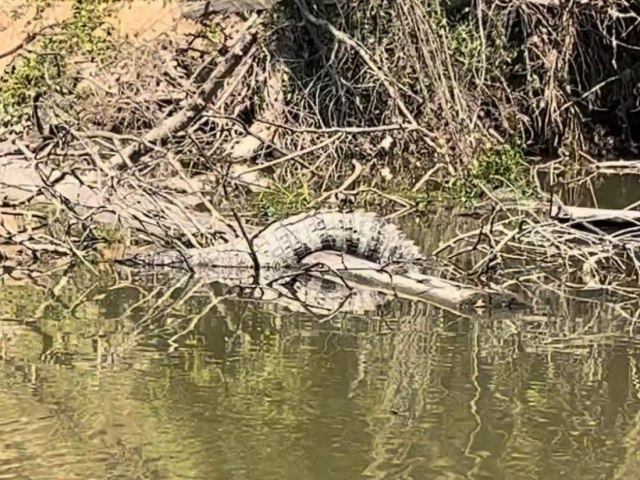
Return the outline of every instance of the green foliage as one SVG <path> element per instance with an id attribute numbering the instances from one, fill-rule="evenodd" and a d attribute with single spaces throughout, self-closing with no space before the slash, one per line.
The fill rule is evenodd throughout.
<path id="1" fill-rule="evenodd" d="M 66 51 L 70 53 L 76 51 L 95 56 L 102 56 L 109 52 L 112 46 L 109 35 L 110 33 L 104 20 L 109 3 L 102 1 L 91 1 L 75 0 L 73 6 L 73 16 L 66 29 L 66 35 L 63 36 L 63 41 L 66 41 Z"/>
<path id="2" fill-rule="evenodd" d="M 417 213 L 425 213 L 432 207 L 442 202 L 451 202 L 468 203 L 480 198 L 485 195 L 485 191 L 494 191 L 500 189 L 508 189 L 520 195 L 529 195 L 532 191 L 532 182 L 530 176 L 530 171 L 525 161 L 522 151 L 518 148 L 510 145 L 496 146 L 487 145 L 471 164 L 469 169 L 450 179 L 436 188 L 430 186 L 417 191 L 407 190 L 400 186 L 392 190 L 394 194 L 411 203 Z"/>
<path id="3" fill-rule="evenodd" d="M 93 227 L 93 231 L 99 239 L 109 245 L 122 243 L 128 241 L 128 232 L 125 230 L 117 228 L 112 226 L 104 225 L 97 225 Z"/>
<path id="4" fill-rule="evenodd" d="M 72 18 L 62 26 L 61 32 L 43 37 L 36 45 L 36 51 L 17 58 L 7 70 L 0 85 L 0 125 L 16 131 L 22 131 L 28 123 L 34 97 L 45 93 L 60 83 L 68 72 L 68 59 L 74 55 L 82 54 L 94 57 L 102 57 L 112 50 L 112 42 L 104 22 L 105 15 L 109 2 L 75 0 L 72 7 Z M 46 8 L 47 2 L 39 0 L 38 8 Z"/>
<path id="5" fill-rule="evenodd" d="M 507 70 L 510 64 L 519 52 L 516 47 L 506 42 L 506 33 L 501 29 L 494 30 L 492 34 L 483 38 L 482 34 L 478 29 L 476 19 L 469 19 L 463 21 L 447 23 L 446 33 L 447 43 L 451 53 L 451 57 L 462 73 L 473 74 L 485 68 L 487 75 L 508 75 Z"/>
<path id="6" fill-rule="evenodd" d="M 211 44 L 212 50 L 216 50 L 220 48 L 224 42 L 225 38 L 223 26 L 217 18 L 216 20 L 206 23 L 203 30 L 203 35 Z"/>
<path id="7" fill-rule="evenodd" d="M 455 61 L 461 64 L 462 68 L 467 71 L 473 71 L 476 66 L 481 62 L 483 47 L 481 37 L 473 26 L 468 23 L 460 23 L 450 30 L 449 39 L 449 44 Z"/>
<path id="8" fill-rule="evenodd" d="M 311 207 L 313 200 L 313 195 L 306 184 L 301 187 L 296 189 L 294 188 L 290 189 L 277 184 L 274 188 L 260 193 L 255 200 L 255 205 L 260 215 L 269 218 L 280 218 L 303 211 Z"/>
<path id="9" fill-rule="evenodd" d="M 9 69 L 0 87 L 0 125 L 11 127 L 19 131 L 30 113 L 32 100 L 35 96 L 45 93 L 51 86 L 53 82 L 61 77 L 63 65 L 57 61 L 53 56 L 33 54 L 19 59 Z"/>
<path id="10" fill-rule="evenodd" d="M 456 199 L 463 201 L 469 201 L 482 195 L 484 187 L 490 190 L 505 188 L 513 189 L 522 194 L 529 194 L 531 186 L 522 151 L 514 146 L 505 145 L 496 147 L 488 145 L 473 162 L 469 171 L 462 176 L 454 178 L 449 185 L 450 195 Z"/>

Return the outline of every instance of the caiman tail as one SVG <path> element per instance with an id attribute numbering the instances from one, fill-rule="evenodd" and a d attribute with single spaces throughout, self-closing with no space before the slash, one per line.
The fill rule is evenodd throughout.
<path id="1" fill-rule="evenodd" d="M 356 256 L 385 265 L 397 262 L 403 263 L 414 261 L 422 257 L 416 245 L 405 236 L 394 224 L 383 218 L 372 213 L 359 211 L 349 212 L 319 211 L 321 212 L 299 214 L 271 224 L 257 235 L 253 243 L 255 252 L 262 265 L 278 267 L 290 267 L 296 265 L 305 257 L 312 253 L 325 250 L 331 250 Z"/>
<path id="2" fill-rule="evenodd" d="M 298 265 L 303 258 L 318 251 L 330 250 L 349 254 L 385 265 L 406 265 L 422 259 L 419 248 L 410 240 L 391 222 L 371 212 L 361 212 L 318 211 L 309 213 L 298 214 L 273 223 L 262 230 L 252 238 L 252 247 L 261 268 L 285 269 Z M 228 243 L 203 249 L 191 249 L 184 252 L 164 252 L 134 259 L 136 263 L 159 266 L 188 266 L 195 269 L 222 267 L 250 267 L 254 264 L 250 248 L 244 238 L 237 238 Z"/>

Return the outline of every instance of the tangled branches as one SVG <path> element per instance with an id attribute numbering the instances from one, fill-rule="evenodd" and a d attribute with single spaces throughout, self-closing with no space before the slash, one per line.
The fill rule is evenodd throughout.
<path id="1" fill-rule="evenodd" d="M 435 250 L 434 254 L 449 264 L 453 275 L 466 277 L 501 290 L 510 290 L 529 300 L 535 311 L 558 309 L 558 303 L 572 302 L 599 305 L 613 305 L 617 314 L 635 324 L 640 315 L 638 291 L 640 283 L 640 240 L 638 233 L 640 218 L 637 212 L 626 210 L 613 211 L 557 206 L 524 204 L 520 202 L 493 199 L 491 211 L 482 219 L 480 228 L 463 233 Z"/>

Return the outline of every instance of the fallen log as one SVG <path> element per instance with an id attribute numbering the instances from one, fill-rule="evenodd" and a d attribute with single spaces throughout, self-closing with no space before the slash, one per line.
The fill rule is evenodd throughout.
<path id="1" fill-rule="evenodd" d="M 150 236 L 164 239 L 179 236 L 192 236 L 196 234 L 218 232 L 235 237 L 233 230 L 216 214 L 196 212 L 190 208 L 190 200 L 192 196 L 185 196 L 185 202 L 178 195 L 147 194 L 133 179 L 113 185 L 100 186 L 97 171 L 84 171 L 81 177 L 43 164 L 36 166 L 36 162 L 19 156 L 0 157 L 0 199 L 15 204 L 42 204 L 63 203 L 66 208 L 94 223 L 132 229 Z"/>
<path id="2" fill-rule="evenodd" d="M 501 297 L 506 296 L 513 300 L 512 296 L 500 292 L 480 289 L 448 280 L 419 273 L 399 274 L 392 274 L 384 270 L 382 266 L 370 261 L 359 258 L 330 251 L 320 251 L 307 256 L 302 263 L 308 265 L 321 264 L 330 268 L 334 273 L 323 273 L 321 277 L 330 279 L 336 282 L 354 282 L 354 287 L 361 288 L 373 288 L 378 291 L 395 295 L 405 298 L 430 302 L 449 309 L 458 309 L 473 306 L 479 302 L 486 302 L 487 296 L 493 294 Z"/>
<path id="3" fill-rule="evenodd" d="M 550 214 L 550 218 L 562 223 L 583 224 L 587 224 L 599 228 L 622 230 L 622 229 L 640 227 L 640 211 L 632 210 L 604 209 L 558 205 L 552 208 Z"/>
<path id="4" fill-rule="evenodd" d="M 199 269 L 189 274 L 181 269 L 163 269 L 159 271 L 115 264 L 115 268 L 129 270 L 136 278 L 159 275 L 179 281 L 184 281 L 185 276 L 193 276 L 193 282 L 212 289 L 216 296 L 231 296 L 254 288 L 259 295 L 246 297 L 255 300 L 289 304 L 292 308 L 301 302 L 307 310 L 320 314 L 327 313 L 326 309 L 339 311 L 343 306 L 336 307 L 333 296 L 342 297 L 347 303 L 349 290 L 358 295 L 355 304 L 361 313 L 374 310 L 384 297 L 405 299 L 433 305 L 467 317 L 473 312 L 477 314 L 490 304 L 508 308 L 516 299 L 514 295 L 483 289 L 420 273 L 400 274 L 390 274 L 379 264 L 357 257 L 332 251 L 320 251 L 305 257 L 301 262 L 303 269 L 290 275 L 284 274 L 274 281 L 255 283 L 229 280 L 223 268 L 216 267 Z M 283 295 L 287 289 L 286 283 L 294 277 L 298 279 L 307 276 L 337 285 L 339 296 L 333 288 L 325 295 L 314 295 L 313 289 L 307 288 L 307 295 L 301 298 Z M 237 267 L 247 271 L 247 278 L 251 277 L 253 267 Z M 354 307 L 353 301 L 346 306 L 347 311 Z M 233 287 L 245 287 L 236 291 Z M 497 297 L 501 302 L 494 302 Z"/>

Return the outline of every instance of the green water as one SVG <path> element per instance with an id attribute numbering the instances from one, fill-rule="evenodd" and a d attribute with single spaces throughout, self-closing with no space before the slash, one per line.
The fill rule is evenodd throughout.
<path id="1" fill-rule="evenodd" d="M 3 276 L 0 299 L 0 479 L 254 479 L 258 480 L 447 479 L 633 479 L 640 466 L 640 401 L 639 346 L 633 325 L 617 318 L 614 310 L 598 305 L 559 305 L 546 315 L 508 312 L 496 317 L 464 318 L 428 305 L 393 300 L 361 315 L 341 313 L 321 318 L 277 304 L 221 297 L 218 291 L 164 279 L 133 279 L 104 267 L 97 272 L 60 270 L 33 280 L 13 280 Z M 438 239 L 423 240 L 428 251 Z"/>

